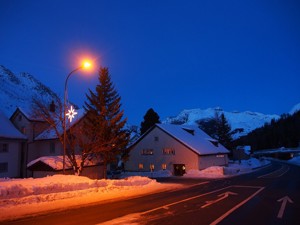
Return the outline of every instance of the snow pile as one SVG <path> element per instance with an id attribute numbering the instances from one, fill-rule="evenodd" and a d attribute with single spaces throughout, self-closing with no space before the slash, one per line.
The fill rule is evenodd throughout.
<path id="1" fill-rule="evenodd" d="M 22 198 L 31 195 L 39 195 L 53 193 L 64 192 L 68 192 L 98 188 L 107 189 L 111 189 L 115 187 L 138 186 L 142 186 L 151 185 L 157 182 L 153 180 L 145 177 L 129 177 L 123 180 L 93 180 L 86 177 L 81 176 L 67 175 L 55 175 L 53 176 L 49 176 L 45 178 L 40 178 L 32 179 L 34 178 L 22 179 L 0 179 L 0 200 L 4 199 L 13 198 Z"/>
<path id="2" fill-rule="evenodd" d="M 300 156 L 297 156 L 289 160 L 287 161 L 292 164 L 299 165 L 300 167 Z"/>
<path id="3" fill-rule="evenodd" d="M 216 178 L 223 177 L 224 175 L 224 171 L 223 167 L 219 166 L 212 166 L 200 171 L 198 170 L 188 170 L 186 174 L 183 175 L 186 177 L 194 177 L 211 178 Z"/>
<path id="4" fill-rule="evenodd" d="M 266 160 L 259 160 L 255 158 L 251 158 L 248 160 L 241 160 L 241 162 L 238 161 L 229 163 L 229 165 L 227 166 L 215 166 L 209 167 L 203 170 L 188 170 L 186 174 L 183 176 L 187 177 L 208 178 L 221 178 L 229 176 L 236 175 L 243 173 L 251 172 L 252 170 L 269 164 L 270 162 Z"/>
<path id="5" fill-rule="evenodd" d="M 145 177 L 136 176 L 118 180 L 93 180 L 86 177 L 70 175 L 56 175 L 43 178 L 34 179 L 32 178 L 22 179 L 0 179 L 0 221 L 8 219 L 21 217 L 51 210 L 58 210 L 75 206 L 97 202 L 109 199 L 124 198 L 135 196 L 158 191 L 163 189 L 166 190 L 173 189 L 180 186 L 175 184 L 161 184 L 152 179 Z"/>

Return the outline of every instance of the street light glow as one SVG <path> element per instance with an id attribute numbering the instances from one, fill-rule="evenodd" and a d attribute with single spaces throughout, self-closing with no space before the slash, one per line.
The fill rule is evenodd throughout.
<path id="1" fill-rule="evenodd" d="M 83 66 L 86 70 L 87 69 L 91 67 L 91 63 L 89 61 L 85 61 L 83 64 Z"/>

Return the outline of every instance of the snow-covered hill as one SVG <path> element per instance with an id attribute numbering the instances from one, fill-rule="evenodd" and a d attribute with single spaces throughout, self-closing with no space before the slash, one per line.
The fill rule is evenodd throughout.
<path id="1" fill-rule="evenodd" d="M 300 103 L 296 104 L 290 111 L 289 114 L 291 115 L 300 110 Z"/>
<path id="2" fill-rule="evenodd" d="M 0 65 L 0 106 L 1 104 L 0 110 L 9 118 L 18 106 L 19 107 L 26 109 L 30 108 L 33 97 L 38 97 L 42 99 L 53 100 L 59 97 L 52 91 L 52 90 L 43 84 L 38 80 L 28 73 L 23 73 L 15 74 L 11 71 L 3 66 Z"/>
<path id="3" fill-rule="evenodd" d="M 262 126 L 266 123 L 268 123 L 273 119 L 277 119 L 281 118 L 277 115 L 266 115 L 261 113 L 248 111 L 242 112 L 233 111 L 235 112 L 228 112 L 224 111 L 219 107 L 215 108 L 201 109 L 194 109 L 184 110 L 178 115 L 174 117 L 169 117 L 162 123 L 181 124 L 186 124 L 188 125 L 197 124 L 197 121 L 204 120 L 211 118 L 214 118 L 215 114 L 217 113 L 221 114 L 222 112 L 230 124 L 232 131 L 240 131 L 233 135 L 233 139 L 247 134 L 251 131 L 257 128 Z"/>

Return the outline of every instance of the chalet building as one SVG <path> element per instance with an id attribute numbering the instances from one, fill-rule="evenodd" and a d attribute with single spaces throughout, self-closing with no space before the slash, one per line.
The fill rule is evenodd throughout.
<path id="1" fill-rule="evenodd" d="M 211 166 L 220 166 L 228 164 L 228 155 L 229 151 L 214 139 L 213 139 L 196 126 L 164 124 L 156 124 L 137 140 L 130 148 L 129 159 L 125 164 L 125 170 L 130 171 L 150 171 L 169 170 L 175 175 L 182 175 L 189 170 L 201 170 Z"/>
<path id="2" fill-rule="evenodd" d="M 9 119 L 2 114 L 0 114 L 0 177 L 42 177 L 44 176 L 63 173 L 63 146 L 54 130 L 42 119 L 37 118 L 32 115 L 29 110 L 17 108 Z M 87 160 L 84 165 L 84 169 L 82 175 L 92 178 L 102 178 L 104 169 L 99 159 L 92 158 Z M 83 109 L 78 111 L 78 114 L 72 123 L 67 123 L 67 131 L 69 127 L 77 126 L 84 117 L 84 113 Z M 74 174 L 71 166 L 66 155 L 65 172 L 67 174 Z M 59 128 L 59 135 L 63 135 L 63 127 Z M 55 105 L 50 106 L 50 111 L 55 111 Z M 77 152 L 80 153 L 79 147 Z"/>
<path id="3" fill-rule="evenodd" d="M 26 149 L 27 137 L 18 130 L 13 124 L 5 115 L 0 112 L 0 178 L 9 177 L 13 178 L 17 177 L 21 177 L 25 176 L 24 171 L 26 164 L 26 159 L 25 155 L 26 153 Z"/>
<path id="4" fill-rule="evenodd" d="M 34 117 L 30 112 L 29 110 L 23 109 L 19 107 L 15 110 L 15 111 L 10 118 L 10 120 L 19 131 L 26 135 L 28 142 L 32 142 L 36 136 L 37 136 L 42 132 L 49 126 L 43 119 Z"/>

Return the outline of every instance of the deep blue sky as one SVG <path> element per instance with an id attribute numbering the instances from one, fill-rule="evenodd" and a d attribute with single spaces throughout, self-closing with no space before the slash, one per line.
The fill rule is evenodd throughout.
<path id="1" fill-rule="evenodd" d="M 223 1 L 203 0 L 194 1 L 158 0 L 154 1 L 130 0 L 109 1 L 95 0 L 46 0 L 40 1 L 0 0 L 0 64 L 15 72 L 29 72 L 60 95 L 63 95 L 64 82 L 68 73 L 78 66 L 82 54 L 91 55 L 98 65 L 108 67 L 114 84 L 122 99 L 122 107 L 130 123 L 139 125 L 146 111 L 151 107 L 160 115 L 161 119 L 171 115 L 176 115 L 184 109 L 213 107 L 219 106 L 228 111 L 255 111 L 267 114 L 280 114 L 288 112 L 294 105 L 300 102 L 300 1 L 278 0 Z M 85 100 L 85 94 L 90 87 L 93 91 L 97 82 L 97 71 L 87 77 L 81 72 L 73 75 L 70 79 L 68 85 L 70 99 L 81 106 Z"/>

